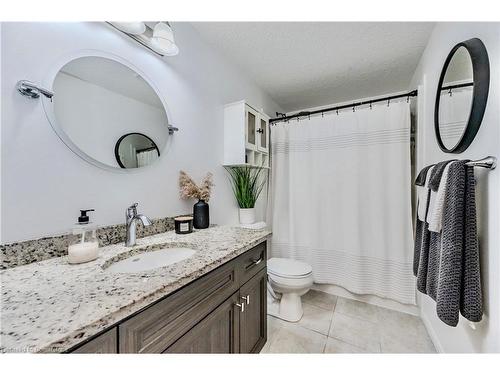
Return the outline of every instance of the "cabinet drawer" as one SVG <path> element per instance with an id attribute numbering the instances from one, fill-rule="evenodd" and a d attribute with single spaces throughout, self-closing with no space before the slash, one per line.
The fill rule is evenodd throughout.
<path id="1" fill-rule="evenodd" d="M 116 327 L 92 339 L 86 343 L 74 350 L 71 350 L 72 353 L 91 354 L 110 354 L 117 353 L 118 346 L 117 343 L 117 329 Z"/>
<path id="2" fill-rule="evenodd" d="M 119 349 L 120 353 L 161 353 L 199 322 L 219 305 L 239 289 L 239 284 L 237 269 L 238 262 L 229 262 L 160 301 L 119 325 L 119 334 L 120 338 Z"/>
<path id="3" fill-rule="evenodd" d="M 267 258 L 266 247 L 266 242 L 263 242 L 252 249 L 243 254 L 238 257 L 238 272 L 240 273 L 239 278 L 241 285 L 257 274 L 258 272 L 266 267 Z"/>

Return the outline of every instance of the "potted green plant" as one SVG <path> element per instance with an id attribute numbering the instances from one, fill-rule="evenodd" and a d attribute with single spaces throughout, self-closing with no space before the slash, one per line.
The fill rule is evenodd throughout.
<path id="1" fill-rule="evenodd" d="M 255 221 L 255 204 L 266 182 L 265 178 L 261 175 L 265 169 L 260 167 L 240 166 L 227 166 L 226 169 L 228 173 L 234 195 L 239 207 L 239 219 L 241 224 L 253 224 Z"/>

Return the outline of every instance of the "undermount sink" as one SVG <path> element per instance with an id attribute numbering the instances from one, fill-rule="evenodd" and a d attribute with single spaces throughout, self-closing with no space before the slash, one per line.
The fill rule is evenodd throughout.
<path id="1" fill-rule="evenodd" d="M 183 247 L 173 247 L 171 248 L 166 248 L 154 251 L 149 251 L 134 255 L 130 257 L 114 263 L 107 267 L 105 271 L 116 273 L 134 273 L 146 271 L 162 267 L 168 266 L 186 259 L 194 255 L 196 251 L 192 249 Z"/>

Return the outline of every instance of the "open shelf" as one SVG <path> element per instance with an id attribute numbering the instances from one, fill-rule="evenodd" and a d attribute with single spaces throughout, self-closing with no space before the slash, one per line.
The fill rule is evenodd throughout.
<path id="1" fill-rule="evenodd" d="M 264 168 L 269 169 L 269 154 L 266 152 L 261 152 L 254 150 L 246 148 L 245 151 L 245 163 L 241 164 L 224 164 L 224 166 L 243 166 L 256 167 L 254 168 L 260 167 Z"/>

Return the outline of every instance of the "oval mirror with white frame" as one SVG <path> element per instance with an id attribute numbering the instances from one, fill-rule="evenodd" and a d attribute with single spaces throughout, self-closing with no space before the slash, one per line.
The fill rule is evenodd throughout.
<path id="1" fill-rule="evenodd" d="M 80 56 L 69 61 L 57 71 L 52 83 L 53 101 L 44 100 L 44 108 L 53 128 L 64 143 L 73 151 L 87 161 L 97 166 L 107 169 L 120 170 L 135 169 L 147 166 L 155 162 L 162 155 L 170 137 L 167 114 L 162 100 L 158 92 L 142 73 L 126 62 L 102 56 Z"/>
<path id="2" fill-rule="evenodd" d="M 472 142 L 479 129 L 485 110 L 489 87 L 489 61 L 485 46 L 479 39 L 475 38 L 457 44 L 448 55 L 441 73 L 436 96 L 435 115 L 435 130 L 438 144 L 443 151 L 449 153 L 462 153 Z"/>

